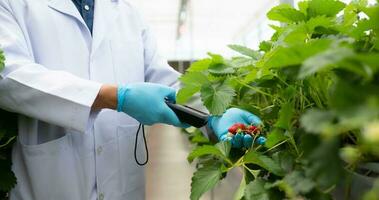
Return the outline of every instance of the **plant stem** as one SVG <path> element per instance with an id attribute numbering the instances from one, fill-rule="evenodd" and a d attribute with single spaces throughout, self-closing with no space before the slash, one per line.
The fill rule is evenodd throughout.
<path id="1" fill-rule="evenodd" d="M 251 173 L 254 177 L 256 180 L 258 178 L 259 172 L 261 170 L 252 170 L 244 164 L 243 163 L 243 167 Z"/>
<path id="2" fill-rule="evenodd" d="M 260 109 L 260 111 L 263 111 L 267 109 L 275 107 L 275 105 L 271 105 L 269 106 L 268 106 L 264 108 Z"/>
<path id="3" fill-rule="evenodd" d="M 263 95 L 268 96 L 272 98 L 273 97 L 272 95 L 265 92 L 257 88 L 251 86 L 239 80 L 237 80 L 237 82 L 244 86 L 249 88 L 250 89 Z"/>
<path id="4" fill-rule="evenodd" d="M 280 75 L 279 77 L 276 73 L 274 76 L 288 87 L 289 85 L 289 84 L 285 82 L 281 77 L 280 79 Z"/>
<path id="5" fill-rule="evenodd" d="M 295 141 L 293 135 L 289 133 L 289 138 L 290 142 L 294 148 L 298 156 L 300 154 Z"/>
<path id="6" fill-rule="evenodd" d="M 265 154 L 274 149 L 280 146 L 288 141 L 287 139 L 275 145 L 264 152 L 262 153 Z"/>
<path id="7" fill-rule="evenodd" d="M 17 136 L 14 136 L 12 137 L 5 143 L 1 145 L 0 144 L 0 148 L 2 148 L 6 146 L 12 142 L 16 137 Z"/>

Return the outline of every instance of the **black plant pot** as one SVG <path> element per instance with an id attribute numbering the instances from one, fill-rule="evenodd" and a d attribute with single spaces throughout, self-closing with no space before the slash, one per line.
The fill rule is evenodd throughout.
<path id="1" fill-rule="evenodd" d="M 337 187 L 333 194 L 334 199 L 339 200 L 357 200 L 362 199 L 362 197 L 367 191 L 371 189 L 375 181 L 378 177 L 379 173 L 379 162 L 371 162 L 373 163 L 368 163 L 360 165 L 357 169 L 356 171 L 351 174 L 351 186 L 348 190 L 346 187 L 349 181 L 345 181 Z"/>

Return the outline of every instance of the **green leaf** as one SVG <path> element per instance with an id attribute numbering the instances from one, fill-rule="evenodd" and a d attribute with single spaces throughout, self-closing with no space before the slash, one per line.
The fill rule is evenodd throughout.
<path id="1" fill-rule="evenodd" d="M 208 67 L 208 72 L 216 76 L 221 76 L 233 74 L 235 73 L 235 69 L 231 66 L 229 66 L 224 58 L 221 55 L 209 53 L 208 54 L 211 58 L 211 62 Z M 208 64 L 208 61 L 207 62 Z"/>
<path id="2" fill-rule="evenodd" d="M 199 60 L 197 61 L 192 63 L 190 67 L 187 70 L 187 71 L 192 72 L 198 72 L 207 70 L 209 66 L 212 62 L 212 60 L 208 58 L 206 59 Z"/>
<path id="3" fill-rule="evenodd" d="M 238 45 L 228 45 L 229 48 L 241 54 L 252 58 L 256 60 L 260 58 L 261 56 L 261 54 L 257 51 L 251 49 L 244 46 Z"/>
<path id="4" fill-rule="evenodd" d="M 177 102 L 182 104 L 186 102 L 196 93 L 200 91 L 201 87 L 205 84 L 209 83 L 207 76 L 200 72 L 188 72 L 180 77 L 179 79 L 184 86 L 179 91 L 177 95 Z"/>
<path id="5" fill-rule="evenodd" d="M 337 15 L 337 13 L 338 13 L 344 9 L 345 5 L 343 2 L 336 0 L 312 0 L 308 2 L 308 7 L 307 11 L 309 16 L 312 17 L 320 16 L 324 15 L 329 17 L 333 17 Z"/>
<path id="6" fill-rule="evenodd" d="M 267 17 L 271 20 L 288 23 L 295 22 L 305 21 L 306 20 L 306 16 L 301 12 L 293 8 L 291 5 L 287 4 L 282 4 L 272 8 L 267 14 Z"/>
<path id="7" fill-rule="evenodd" d="M 232 67 L 235 68 L 239 68 L 253 66 L 255 64 L 256 60 L 250 58 L 242 57 L 236 57 L 238 58 L 234 58 L 229 62 Z"/>
<path id="8" fill-rule="evenodd" d="M 331 128 L 332 126 L 332 122 L 335 118 L 335 114 L 329 111 L 323 111 L 314 109 L 310 109 L 312 110 L 308 110 L 301 118 L 300 121 L 302 126 L 307 132 L 314 133 L 321 133 Z"/>
<path id="9" fill-rule="evenodd" d="M 305 176 L 303 172 L 297 171 L 295 171 L 285 176 L 284 181 L 292 188 L 295 193 L 300 194 L 298 193 L 305 194 L 309 192 L 315 187 L 315 183 L 310 179 L 306 177 Z"/>
<path id="10" fill-rule="evenodd" d="M 347 58 L 352 57 L 355 55 L 353 49 L 345 47 L 335 47 L 337 48 L 332 48 L 320 53 L 313 56 L 304 61 L 299 73 L 299 78 L 304 78 L 321 70 L 331 66 L 335 66 L 337 65 L 343 60 Z"/>
<path id="11" fill-rule="evenodd" d="M 190 199 L 193 200 L 197 200 L 206 192 L 211 189 L 220 181 L 222 173 L 220 167 L 221 166 L 215 165 L 211 166 L 208 166 L 200 168 L 195 172 L 192 178 Z"/>
<path id="12" fill-rule="evenodd" d="M 309 1 L 299 1 L 298 4 L 299 9 L 302 13 L 307 14 L 307 12 L 309 5 Z"/>
<path id="13" fill-rule="evenodd" d="M 210 56 L 212 60 L 212 64 L 219 63 L 224 63 L 224 59 L 223 56 L 222 56 L 218 54 L 208 53 L 209 57 Z"/>
<path id="14" fill-rule="evenodd" d="M 286 196 L 291 199 L 293 199 L 300 194 L 306 194 L 312 190 L 315 186 L 316 184 L 310 179 L 306 177 L 305 176 L 303 172 L 299 171 L 293 171 L 285 176 L 283 180 L 280 180 L 274 183 L 273 186 L 276 186 L 286 193 Z"/>
<path id="15" fill-rule="evenodd" d="M 234 89 L 229 86 L 226 82 L 222 82 L 224 83 L 209 84 L 203 85 L 201 89 L 201 98 L 204 104 L 210 112 L 211 114 L 216 115 L 220 115 L 225 112 L 225 111 L 228 107 L 232 101 L 235 94 Z"/>
<path id="16" fill-rule="evenodd" d="M 283 129 L 290 130 L 291 128 L 292 119 L 295 112 L 295 110 L 293 102 L 288 102 L 283 104 L 279 112 L 279 116 L 278 120 L 275 124 L 275 127 L 281 128 Z"/>
<path id="17" fill-rule="evenodd" d="M 232 67 L 223 63 L 219 63 L 215 64 L 212 64 L 208 69 L 208 70 L 211 74 L 216 76 L 225 75 L 230 75 L 235 73 L 235 69 Z"/>
<path id="18" fill-rule="evenodd" d="M 194 96 L 194 94 L 195 94 L 200 91 L 201 87 L 195 87 L 187 86 L 189 87 L 184 87 L 179 90 L 177 94 L 176 101 L 177 103 L 182 104 L 186 103 L 190 98 Z"/>
<path id="19" fill-rule="evenodd" d="M 250 71 L 244 78 L 243 82 L 248 84 L 249 83 L 256 79 L 257 77 L 257 72 L 258 74 L 257 70 L 254 69 Z"/>
<path id="20" fill-rule="evenodd" d="M 355 2 L 353 2 L 351 3 L 345 7 L 344 12 L 343 19 L 343 23 L 341 24 L 343 28 L 351 28 L 356 21 L 357 21 L 358 17 L 357 10 L 357 6 Z"/>
<path id="21" fill-rule="evenodd" d="M 255 164 L 263 168 L 276 175 L 280 176 L 284 175 L 284 173 L 278 163 L 277 163 L 272 159 L 267 156 L 263 155 L 258 152 L 254 151 L 249 151 L 243 158 L 245 163 L 248 163 Z"/>
<path id="22" fill-rule="evenodd" d="M 273 45 L 271 41 L 262 41 L 261 43 L 260 41 L 259 48 L 260 50 L 266 52 L 270 51 Z"/>
<path id="23" fill-rule="evenodd" d="M 334 19 L 329 17 L 323 16 L 318 16 L 313 18 L 312 18 L 308 21 L 306 23 L 307 28 L 310 33 L 313 33 L 315 29 L 319 27 L 330 28 L 334 25 L 335 25 Z"/>
<path id="24" fill-rule="evenodd" d="M 4 62 L 5 58 L 3 54 L 3 52 L 0 48 L 0 73 L 4 68 Z"/>
<path id="25" fill-rule="evenodd" d="M 359 53 L 342 61 L 339 65 L 340 68 L 345 69 L 357 75 L 361 76 L 367 80 L 371 80 L 374 76 L 379 70 L 379 54 L 377 53 Z"/>
<path id="26" fill-rule="evenodd" d="M 274 44 L 277 46 L 285 46 L 297 44 L 303 45 L 309 38 L 308 31 L 307 27 L 305 23 L 300 23 L 298 24 L 294 24 L 284 27 L 279 36 L 278 37 L 277 42 Z"/>
<path id="27" fill-rule="evenodd" d="M 306 44 L 299 44 L 289 47 L 282 47 L 280 46 L 265 55 L 263 59 L 260 62 L 261 65 L 272 68 L 279 68 L 289 66 L 298 65 L 302 63 L 306 59 L 318 53 L 323 51 L 329 47 L 332 41 L 329 39 L 321 39 L 315 40 L 310 42 Z"/>
<path id="28" fill-rule="evenodd" d="M 191 134 L 189 138 L 190 138 L 191 143 L 200 144 L 206 144 L 210 142 L 208 138 L 206 138 L 200 130 L 196 129 L 196 131 L 192 133 Z"/>
<path id="29" fill-rule="evenodd" d="M 313 179 L 317 184 L 320 189 L 325 190 L 329 189 L 334 186 L 341 181 L 342 176 L 345 171 L 342 163 L 339 157 L 339 153 L 340 141 L 338 138 L 334 137 L 335 138 L 330 138 L 324 141 L 319 145 L 314 148 L 311 153 L 308 157 L 308 164 L 305 168 L 305 175 Z"/>
<path id="30" fill-rule="evenodd" d="M 245 200 L 270 200 L 270 196 L 269 191 L 265 189 L 265 183 L 263 180 L 259 179 L 255 179 L 255 180 L 251 182 L 246 186 L 245 193 Z"/>
<path id="31" fill-rule="evenodd" d="M 279 163 L 280 167 L 287 173 L 293 171 L 294 166 L 295 162 L 295 156 L 292 155 L 290 151 L 284 150 L 282 151 L 280 151 L 273 154 L 272 157 L 273 158 L 275 162 Z"/>
<path id="32" fill-rule="evenodd" d="M 215 146 L 222 154 L 225 158 L 229 158 L 228 157 L 230 153 L 231 147 L 231 143 L 226 141 L 222 141 L 224 142 L 220 142 L 215 145 Z"/>
<path id="33" fill-rule="evenodd" d="M 286 138 L 282 130 L 279 129 L 275 129 L 267 135 L 267 142 L 265 143 L 265 147 L 270 148 L 281 142 L 285 140 Z"/>
<path id="34" fill-rule="evenodd" d="M 200 72 L 190 72 L 183 75 L 179 78 L 180 81 L 187 86 L 200 87 L 204 84 L 209 83 L 207 76 Z"/>
<path id="35" fill-rule="evenodd" d="M 0 158 L 0 178 L 1 176 L 0 183 L 0 191 L 2 191 L 6 192 L 12 189 L 16 184 L 16 178 L 14 174 L 11 170 L 11 167 L 10 160 L 1 160 Z"/>
<path id="36" fill-rule="evenodd" d="M 289 86 L 280 93 L 280 95 L 284 98 L 289 101 L 293 100 L 295 98 L 297 94 L 297 92 L 295 87 L 290 85 L 291 86 Z"/>
<path id="37" fill-rule="evenodd" d="M 193 161 L 193 160 L 199 157 L 207 155 L 212 155 L 220 158 L 225 159 L 225 155 L 217 147 L 210 145 L 206 145 L 198 147 L 195 149 L 188 155 L 187 159 L 191 164 Z"/>

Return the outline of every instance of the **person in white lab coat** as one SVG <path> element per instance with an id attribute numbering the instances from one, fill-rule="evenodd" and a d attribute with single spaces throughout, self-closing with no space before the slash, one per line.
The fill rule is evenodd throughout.
<path id="1" fill-rule="evenodd" d="M 19 113 L 18 124 L 19 128 L 18 139 L 14 146 L 12 156 L 13 164 L 12 168 L 19 182 L 9 195 L 12 200 L 84 200 L 88 199 L 133 200 L 144 199 L 144 169 L 136 164 L 133 153 L 135 134 L 139 123 L 148 125 L 159 123 L 183 126 L 174 113 L 164 102 L 165 97 L 175 101 L 175 92 L 179 88 L 178 73 L 168 66 L 166 61 L 159 56 L 154 40 L 147 26 L 133 7 L 124 0 L 83 0 L 74 2 L 70 0 L 0 0 L 0 46 L 6 57 L 5 68 L 0 75 L 0 108 Z M 221 117 L 212 117 L 210 128 L 223 140 L 227 127 L 235 122 L 260 123 L 259 119 L 250 113 L 237 109 L 230 109 Z M 137 156 L 143 156 L 140 150 Z"/>

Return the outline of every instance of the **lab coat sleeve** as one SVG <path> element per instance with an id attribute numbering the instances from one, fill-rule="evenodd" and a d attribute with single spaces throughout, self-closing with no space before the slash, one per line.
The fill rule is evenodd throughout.
<path id="1" fill-rule="evenodd" d="M 159 54 L 159 52 L 155 38 L 153 35 L 151 30 L 146 25 L 143 31 L 142 36 L 144 43 L 145 77 L 145 81 L 167 85 L 173 87 L 177 89 L 180 87 L 178 79 L 181 74 L 174 69 L 170 66 L 168 64 L 167 60 Z"/>
<path id="2" fill-rule="evenodd" d="M 143 29 L 143 33 L 142 35 L 144 43 L 145 71 L 145 78 L 147 82 L 151 82 L 163 84 L 173 87 L 178 90 L 183 86 L 178 79 L 181 74 L 175 70 L 170 66 L 168 64 L 167 60 L 160 55 L 155 38 L 152 32 L 148 26 L 143 22 L 145 28 Z M 208 112 L 206 108 L 203 105 L 201 100 L 200 95 L 196 95 L 186 104 L 204 112 Z"/>
<path id="3" fill-rule="evenodd" d="M 6 1 L 0 1 L 0 47 L 3 51 L 5 56 L 5 67 L 0 74 L 0 107 L 6 110 L 24 115 L 56 125 L 82 132 L 89 128 L 89 123 L 94 120 L 89 115 L 94 116 L 91 112 L 91 107 L 100 89 L 102 84 L 79 78 L 67 72 L 50 70 L 43 66 L 35 62 L 30 49 L 27 44 L 28 39 L 24 35 L 19 26 L 16 19 L 13 17 L 11 8 L 7 5 Z"/>
<path id="4" fill-rule="evenodd" d="M 145 71 L 145 81 L 157 83 L 167 85 L 172 87 L 178 90 L 183 86 L 178 79 L 182 75 L 170 66 L 165 58 L 160 55 L 155 37 L 151 30 L 144 19 L 140 15 L 136 10 L 137 15 L 140 16 L 140 21 L 141 19 L 143 25 L 143 29 L 142 36 L 144 44 Z M 206 108 L 204 107 L 200 97 L 200 95 L 194 95 L 194 97 L 189 100 L 188 105 L 204 112 L 208 112 Z"/>
<path id="5" fill-rule="evenodd" d="M 145 81 L 163 84 L 176 88 L 178 90 L 183 86 L 178 79 L 181 74 L 173 69 L 170 65 L 169 67 L 167 60 L 160 55 L 156 42 L 155 38 L 152 33 L 150 29 L 146 24 L 142 35 L 144 43 L 145 70 Z M 202 111 L 206 113 L 209 113 L 205 106 L 203 104 L 201 100 L 200 95 L 194 95 L 187 103 L 187 105 Z M 207 126 L 202 129 L 203 134 L 208 138 L 214 141 L 218 141 L 213 131 L 210 127 Z"/>

